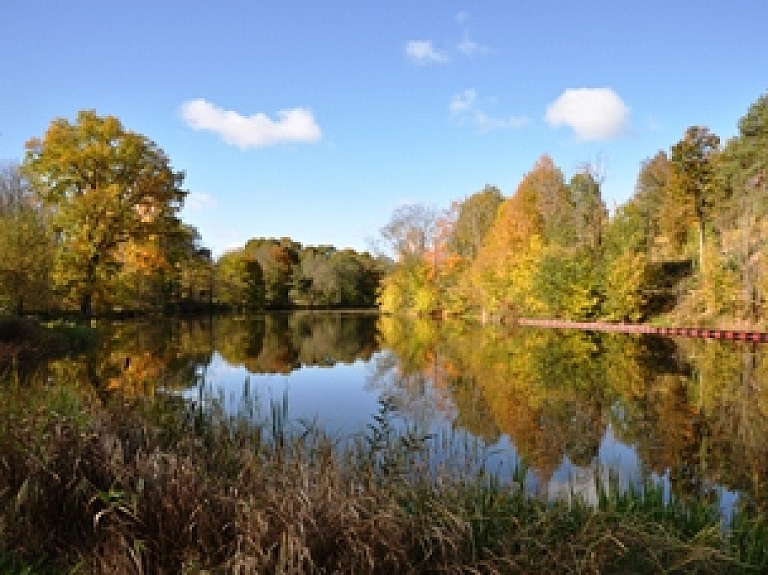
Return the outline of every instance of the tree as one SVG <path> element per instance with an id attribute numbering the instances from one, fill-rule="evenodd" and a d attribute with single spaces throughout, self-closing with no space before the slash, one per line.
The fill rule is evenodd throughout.
<path id="1" fill-rule="evenodd" d="M 502 313 L 509 309 L 517 313 L 530 313 L 536 306 L 532 290 L 532 284 L 537 264 L 543 252 L 546 221 L 540 208 L 542 203 L 540 193 L 541 185 L 549 182 L 551 159 L 547 162 L 538 162 L 532 171 L 523 178 L 515 193 L 500 206 L 495 221 L 487 234 L 480 252 L 468 271 L 466 289 L 472 302 L 481 306 L 484 316 L 489 312 Z"/>
<path id="2" fill-rule="evenodd" d="M 380 230 L 383 238 L 391 247 L 399 261 L 404 262 L 411 260 L 421 260 L 426 252 L 432 248 L 438 216 L 435 209 L 419 204 L 407 204 L 396 209 L 387 225 Z"/>
<path id="3" fill-rule="evenodd" d="M 608 220 L 608 213 L 601 196 L 601 182 L 599 177 L 592 168 L 587 167 L 582 171 L 574 175 L 569 182 L 568 187 L 572 208 L 572 217 L 577 244 L 593 253 L 597 251 L 601 244 L 605 227 Z"/>
<path id="4" fill-rule="evenodd" d="M 499 206 L 503 203 L 504 199 L 499 189 L 494 186 L 486 185 L 483 190 L 472 195 L 458 205 L 458 215 L 448 242 L 449 249 L 456 254 L 471 261 L 475 259 L 485 238 L 495 219 Z"/>
<path id="5" fill-rule="evenodd" d="M 631 201 L 633 218 L 639 223 L 643 247 L 650 252 L 659 239 L 663 237 L 665 242 L 673 243 L 675 247 L 679 247 L 687 234 L 687 226 L 676 225 L 679 210 L 668 201 L 669 184 L 671 171 L 671 165 L 666 152 L 660 151 L 655 155 L 642 163 L 635 187 L 635 192 Z"/>
<path id="6" fill-rule="evenodd" d="M 264 276 L 262 268 L 258 261 L 254 258 L 245 259 L 244 273 L 246 289 L 247 302 L 249 307 L 253 309 L 263 309 L 265 302 L 265 287 Z"/>
<path id="7" fill-rule="evenodd" d="M 577 233 L 575 227 L 573 205 L 569 188 L 566 186 L 563 174 L 548 155 L 543 155 L 536 163 L 532 171 L 526 175 L 520 185 L 529 186 L 536 197 L 537 206 L 543 225 L 544 238 L 549 243 L 555 243 L 561 245 L 570 245 L 575 241 Z"/>
<path id="8" fill-rule="evenodd" d="M 295 282 L 294 269 L 299 261 L 299 252 L 301 245 L 287 238 L 277 239 L 255 238 L 248 241 L 244 248 L 246 257 L 257 260 L 262 270 L 265 293 L 264 297 L 266 306 L 274 308 L 286 308 L 292 304 L 290 294 Z"/>
<path id="9" fill-rule="evenodd" d="M 0 172 L 0 264 L 0 303 L 6 303 L 17 315 L 23 315 L 25 307 L 34 306 L 40 307 L 47 304 L 50 291 L 50 273 L 52 262 L 52 241 L 43 212 L 35 203 L 26 181 L 21 174 L 18 164 L 11 164 Z"/>
<path id="10" fill-rule="evenodd" d="M 237 308 L 254 309 L 262 309 L 265 304 L 265 285 L 263 271 L 260 264 L 256 258 L 242 249 L 227 252 L 218 259 L 216 269 L 219 287 L 219 296 L 221 303 Z"/>
<path id="11" fill-rule="evenodd" d="M 674 185 L 678 194 L 678 198 L 682 203 L 691 207 L 698 230 L 699 242 L 699 261 L 700 269 L 704 270 L 704 246 L 705 226 L 715 202 L 716 189 L 714 185 L 714 169 L 713 158 L 719 149 L 720 140 L 718 136 L 710 132 L 706 127 L 695 126 L 687 129 L 682 139 L 671 148 L 671 162 L 673 166 Z"/>
<path id="12" fill-rule="evenodd" d="M 752 321 L 757 321 L 765 300 L 763 286 L 768 264 L 768 181 L 765 174 L 768 170 L 768 93 L 751 105 L 746 115 L 739 120 L 739 135 L 729 140 L 718 157 L 717 174 L 718 185 L 722 187 L 727 201 L 717 212 L 716 222 L 719 226 L 722 253 L 738 268 L 740 275 L 740 298 L 743 315 Z"/>
<path id="13" fill-rule="evenodd" d="M 104 297 L 109 289 L 110 277 L 121 267 L 120 248 L 131 241 L 142 241 L 161 233 L 169 218 L 173 218 L 180 208 L 186 194 L 180 187 L 183 181 L 183 173 L 174 171 L 163 151 L 152 140 L 124 128 L 119 120 L 112 116 L 99 117 L 94 111 L 80 111 L 74 124 L 64 119 L 53 120 L 43 137 L 30 140 L 27 144 L 24 170 L 42 201 L 53 208 L 53 224 L 59 238 L 59 247 L 54 279 L 67 296 L 76 302 L 85 317 L 91 314 L 95 297 Z"/>
<path id="14" fill-rule="evenodd" d="M 535 297 L 541 304 L 541 310 L 546 316 L 573 320 L 594 319 L 604 298 L 601 278 L 592 253 L 586 248 L 567 248 L 555 245 L 547 248 L 536 266 L 532 287 Z"/>

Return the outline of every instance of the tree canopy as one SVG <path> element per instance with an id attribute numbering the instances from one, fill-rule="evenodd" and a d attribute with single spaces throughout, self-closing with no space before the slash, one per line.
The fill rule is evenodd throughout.
<path id="1" fill-rule="evenodd" d="M 380 298 L 385 311 L 419 314 L 445 313 L 487 318 L 522 315 L 578 319 L 645 320 L 663 314 L 691 323 L 758 324 L 768 320 L 768 191 L 768 94 L 763 94 L 738 122 L 739 134 L 721 146 L 720 138 L 704 125 L 691 126 L 668 149 L 655 152 L 639 166 L 636 187 L 627 201 L 609 214 L 602 197 L 603 175 L 598 167 L 586 165 L 567 178 L 551 157 L 543 154 L 507 199 L 493 186 L 451 206 L 446 242 L 447 253 L 435 259 L 431 250 L 409 250 L 384 280 Z M 397 212 L 392 224 L 420 220 L 401 216 L 422 213 L 417 206 L 409 206 L 407 213 Z M 390 226 L 385 231 L 426 230 L 426 226 Z"/>
<path id="2" fill-rule="evenodd" d="M 54 275 L 55 284 L 66 296 L 78 302 L 81 312 L 86 315 L 91 314 L 94 298 L 107 301 L 109 278 L 126 264 L 130 245 L 144 244 L 145 251 L 156 251 L 161 248 L 161 237 L 174 221 L 186 194 L 181 188 L 184 175 L 172 169 L 169 160 L 160 148 L 148 138 L 124 128 L 118 119 L 111 116 L 101 117 L 92 111 L 79 112 L 75 123 L 60 119 L 53 121 L 42 138 L 34 138 L 28 142 L 24 171 L 42 202 L 51 209 L 53 227 L 58 238 L 58 254 Z"/>

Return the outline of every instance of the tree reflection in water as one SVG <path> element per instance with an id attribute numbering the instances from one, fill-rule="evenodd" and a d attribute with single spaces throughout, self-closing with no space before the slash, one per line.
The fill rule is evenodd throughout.
<path id="1" fill-rule="evenodd" d="M 740 493 L 762 508 L 768 506 L 765 480 L 768 470 L 765 448 L 768 438 L 768 347 L 750 343 L 520 328 L 506 330 L 455 323 L 336 313 L 287 313 L 183 320 L 118 322 L 103 326 L 104 343 L 87 355 L 51 361 L 44 370 L 61 380 L 88 381 L 99 393 L 155 394 L 158 390 L 183 392 L 203 383 L 210 386 L 232 380 L 227 392 L 235 397 L 230 407 L 236 411 L 263 394 L 266 383 L 277 381 L 290 391 L 288 403 L 317 411 L 298 415 L 369 418 L 379 397 L 395 405 L 403 422 L 425 428 L 465 433 L 501 450 L 499 457 L 521 458 L 542 494 L 573 490 L 586 477 L 599 484 L 608 473 L 623 488 L 650 476 L 665 478 L 676 494 L 704 498 L 720 487 Z"/>
<path id="2" fill-rule="evenodd" d="M 765 495 L 766 459 L 763 452 L 768 438 L 768 376 L 766 346 L 746 343 L 521 328 L 510 330 L 442 324 L 430 328 L 418 325 L 419 321 L 403 322 L 383 317 L 381 324 L 383 346 L 392 349 L 409 369 L 402 387 L 409 390 L 418 371 L 438 389 L 445 389 L 456 413 L 454 423 L 491 442 L 501 434 L 508 436 L 545 491 L 551 494 L 587 490 L 610 474 L 613 482 L 625 487 L 649 477 L 666 480 L 677 494 L 698 498 L 709 497 L 718 490 L 738 491 L 764 509 L 768 501 Z M 412 334 L 433 334 L 430 340 Z"/>

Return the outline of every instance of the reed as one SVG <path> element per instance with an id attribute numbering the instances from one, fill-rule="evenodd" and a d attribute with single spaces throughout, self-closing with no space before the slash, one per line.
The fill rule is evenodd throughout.
<path id="1" fill-rule="evenodd" d="M 659 489 L 603 493 L 598 506 L 550 504 L 525 492 L 525 467 L 519 466 L 508 481 L 501 481 L 482 465 L 482 446 L 467 444 L 460 435 L 435 437 L 394 425 L 394 407 L 385 402 L 364 433 L 348 442 L 329 437 L 313 425 L 288 422 L 287 398 L 272 402 L 266 418 L 231 418 L 214 404 L 192 403 L 173 396 L 132 399 L 103 395 L 96 399 L 75 387 L 52 384 L 14 386 L 6 384 L 0 396 L 0 571 L 18 573 L 424 573 L 528 573 L 551 572 L 598 573 L 750 573 L 768 569 L 765 520 L 757 511 L 743 510 L 725 530 L 708 502 L 664 501 Z"/>

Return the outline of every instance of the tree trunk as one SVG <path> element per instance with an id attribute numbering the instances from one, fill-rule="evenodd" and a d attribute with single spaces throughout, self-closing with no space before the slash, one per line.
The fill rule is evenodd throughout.
<path id="1" fill-rule="evenodd" d="M 704 242 L 704 223 L 703 219 L 699 219 L 699 261 L 700 273 L 702 277 L 705 272 Z"/>
<path id="2" fill-rule="evenodd" d="M 82 295 L 80 303 L 80 312 L 83 317 L 87 319 L 91 317 L 92 313 L 92 292 L 89 290 Z"/>
<path id="3" fill-rule="evenodd" d="M 90 259 L 86 268 L 85 281 L 85 285 L 83 293 L 80 300 L 80 309 L 81 315 L 85 318 L 90 318 L 92 314 L 92 304 L 95 280 L 96 266 L 98 259 L 98 254 Z"/>

